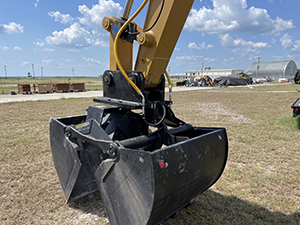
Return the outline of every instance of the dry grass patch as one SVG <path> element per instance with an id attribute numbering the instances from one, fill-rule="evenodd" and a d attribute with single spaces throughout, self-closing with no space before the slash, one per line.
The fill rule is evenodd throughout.
<path id="1" fill-rule="evenodd" d="M 164 224 L 295 224 L 300 224 L 300 141 L 299 119 L 293 119 L 290 106 L 300 95 L 296 92 L 288 91 L 294 89 L 294 85 L 278 85 L 280 93 L 271 93 L 268 86 L 265 92 L 261 86 L 259 91 L 250 92 L 234 88 L 226 89 L 225 93 L 216 90 L 174 93 L 173 97 L 174 101 L 173 110 L 179 118 L 196 126 L 223 127 L 227 129 L 229 141 L 229 156 L 226 168 L 221 178 L 212 188 L 196 198 L 192 205 L 180 211 L 178 215 L 166 220 Z M 94 104 L 91 99 L 61 99 L 63 100 L 1 104 L 0 111 L 0 123 L 2 127 L 0 131 L 0 224 L 109 224 L 99 192 L 68 205 L 66 203 L 52 161 L 49 139 L 49 118 L 82 114 L 89 105 Z"/>

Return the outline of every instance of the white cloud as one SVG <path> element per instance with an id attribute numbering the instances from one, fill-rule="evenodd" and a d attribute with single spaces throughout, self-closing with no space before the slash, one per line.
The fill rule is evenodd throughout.
<path id="1" fill-rule="evenodd" d="M 296 40 L 294 43 L 292 50 L 293 51 L 300 53 L 300 40 Z"/>
<path id="2" fill-rule="evenodd" d="M 37 8 L 38 5 L 40 0 L 37 0 L 33 3 L 35 8 Z"/>
<path id="3" fill-rule="evenodd" d="M 74 62 L 74 60 L 62 58 L 59 59 L 66 62 Z"/>
<path id="4" fill-rule="evenodd" d="M 42 51 L 50 52 L 54 52 L 55 50 L 56 49 L 47 48 L 43 48 Z"/>
<path id="5" fill-rule="evenodd" d="M 30 65 L 30 63 L 26 61 L 25 61 L 19 66 L 24 67 Z"/>
<path id="6" fill-rule="evenodd" d="M 34 42 L 32 43 L 40 47 L 44 47 L 45 45 L 45 43 L 43 42 Z"/>
<path id="7" fill-rule="evenodd" d="M 52 59 L 44 59 L 43 58 L 42 63 L 48 64 L 52 64 L 54 60 Z"/>
<path id="8" fill-rule="evenodd" d="M 21 25 L 14 22 L 10 22 L 8 25 L 2 24 L 0 24 L 0 34 L 3 33 L 11 34 L 16 33 L 23 33 L 24 31 L 24 26 Z"/>
<path id="9" fill-rule="evenodd" d="M 208 58 L 204 58 L 204 61 L 209 62 L 215 62 L 216 60 L 216 58 L 210 58 L 206 57 Z"/>
<path id="10" fill-rule="evenodd" d="M 191 50 L 195 50 L 193 49 L 197 50 L 200 50 L 205 49 L 214 48 L 214 46 L 209 44 L 207 46 L 206 43 L 203 41 L 202 43 L 198 45 L 194 42 L 189 43 L 188 48 Z"/>
<path id="11" fill-rule="evenodd" d="M 280 55 L 282 56 L 279 56 L 273 55 L 274 61 L 282 61 L 284 58 L 284 56 Z"/>
<path id="12" fill-rule="evenodd" d="M 83 58 L 85 61 L 94 63 L 99 64 L 105 64 L 100 61 L 95 59 L 83 57 Z"/>
<path id="13" fill-rule="evenodd" d="M 205 57 L 201 56 L 189 55 L 191 56 L 177 56 L 173 62 L 176 66 L 183 66 L 184 64 L 185 68 L 188 64 L 191 67 L 197 67 L 202 64 L 200 63 L 203 62 L 203 58 Z"/>
<path id="14" fill-rule="evenodd" d="M 102 21 L 104 17 L 110 15 L 114 16 L 118 16 L 122 13 L 122 8 L 119 3 L 116 3 L 112 0 L 99 0 L 97 5 L 93 5 L 90 9 L 86 5 L 82 5 L 78 7 L 78 11 L 82 14 L 82 17 L 78 18 L 78 22 L 74 23 L 68 28 L 62 31 L 57 31 L 53 32 L 51 36 L 46 37 L 46 43 L 51 44 L 57 46 L 68 48 L 69 51 L 75 51 L 75 50 L 83 47 L 87 47 L 91 45 L 97 45 L 107 47 L 109 38 L 108 37 L 108 32 L 102 28 Z M 72 17 L 68 14 L 64 15 L 59 12 L 51 12 L 49 15 L 55 18 L 56 21 L 65 22 L 71 22 Z M 83 29 L 80 24 L 85 25 Z"/>
<path id="15" fill-rule="evenodd" d="M 238 39 L 234 39 L 229 35 L 231 34 L 227 34 L 223 35 L 220 35 L 221 43 L 222 46 L 229 49 L 232 49 L 233 52 L 237 52 L 243 55 L 249 53 L 255 53 L 255 54 L 259 53 L 259 49 L 266 48 L 270 48 L 271 46 L 264 42 L 257 42 L 247 41 L 243 39 L 239 38 Z"/>
<path id="16" fill-rule="evenodd" d="M 202 68 L 202 63 L 205 63 L 207 66 L 208 64 L 210 65 L 217 61 L 217 59 L 215 58 L 207 58 L 209 57 L 204 58 L 203 56 L 193 55 L 189 55 L 191 56 L 177 56 L 173 62 L 172 63 L 179 67 L 185 66 L 183 67 L 188 68 Z"/>
<path id="17" fill-rule="evenodd" d="M 5 46 L 0 46 L 0 49 L 5 50 L 3 51 L 9 50 L 9 47 Z"/>
<path id="18" fill-rule="evenodd" d="M 49 16 L 54 17 L 55 21 L 58 22 L 65 24 L 74 20 L 73 19 L 69 14 L 62 14 L 59 12 L 58 11 L 54 12 L 53 11 L 48 13 Z"/>
<path id="19" fill-rule="evenodd" d="M 17 46 L 16 47 L 15 45 L 14 50 L 22 50 L 22 48 Z"/>
<path id="20" fill-rule="evenodd" d="M 292 48 L 293 44 L 293 41 L 291 36 L 287 34 L 284 34 L 280 40 L 282 45 L 282 47 L 287 49 L 288 48 Z"/>
<path id="21" fill-rule="evenodd" d="M 94 5 L 90 10 L 86 5 L 82 5 L 78 7 L 79 12 L 84 16 L 79 19 L 79 23 L 86 25 L 92 29 L 92 33 L 94 38 L 94 43 L 92 44 L 107 47 L 108 45 L 108 32 L 103 29 L 102 26 L 102 21 L 105 16 L 120 16 L 122 11 L 122 8 L 119 3 L 115 3 L 114 1 L 110 0 L 99 0 L 98 4 Z"/>
<path id="22" fill-rule="evenodd" d="M 54 36 L 50 36 L 46 37 L 46 43 L 52 45 L 59 46 L 67 48 L 80 48 L 89 47 L 92 43 L 93 41 L 90 32 L 87 31 L 83 28 L 77 23 L 74 23 L 68 28 L 62 31 L 56 31 L 51 34 Z"/>
<path id="23" fill-rule="evenodd" d="M 292 58 L 300 55 L 300 40 L 296 40 L 294 41 L 292 36 L 288 35 L 289 34 L 284 34 L 280 40 L 282 46 Z"/>
<path id="24" fill-rule="evenodd" d="M 69 48 L 70 49 L 65 49 L 66 51 L 73 52 L 80 52 L 80 50 L 79 49 Z"/>
<path id="25" fill-rule="evenodd" d="M 225 63 L 229 63 L 237 61 L 234 59 L 236 58 L 231 57 L 228 59 L 224 59 L 223 62 Z"/>
<path id="26" fill-rule="evenodd" d="M 223 33 L 236 32 L 243 33 L 266 34 L 273 34 L 281 32 L 288 29 L 294 28 L 293 20 L 284 20 L 278 17 L 274 21 L 268 13 L 268 11 L 264 9 L 252 7 L 248 8 L 247 1 L 245 0 L 213 0 L 213 9 L 206 8 L 205 6 L 199 9 L 192 9 L 190 15 L 187 20 L 185 28 L 189 30 L 193 30 L 200 31 L 206 33 Z"/>
<path id="27" fill-rule="evenodd" d="M 86 5 L 83 5 L 79 6 L 78 11 L 84 16 L 79 20 L 81 24 L 83 24 L 87 25 L 97 32 L 100 28 L 100 30 L 103 31 L 102 24 L 102 19 L 106 16 L 112 15 L 113 16 L 118 16 L 122 13 L 122 8 L 119 3 L 115 3 L 114 1 L 110 0 L 99 0 L 98 4 L 94 5 L 90 10 Z"/>
<path id="28" fill-rule="evenodd" d="M 177 55 L 176 60 L 191 60 L 195 61 L 196 60 L 203 59 L 203 56 L 196 56 L 193 55 L 189 56 L 178 56 Z"/>

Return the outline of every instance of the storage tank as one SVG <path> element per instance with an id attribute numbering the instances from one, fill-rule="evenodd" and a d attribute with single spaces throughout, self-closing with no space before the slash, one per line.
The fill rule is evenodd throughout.
<path id="1" fill-rule="evenodd" d="M 254 78 L 267 77 L 278 79 L 279 78 L 284 78 L 288 79 L 291 78 L 292 80 L 297 72 L 297 67 L 296 63 L 292 60 L 288 60 L 290 61 L 285 61 L 265 62 L 255 62 L 250 65 L 247 71 L 247 73 L 252 73 L 252 77 Z M 259 64 L 259 69 L 258 67 Z"/>

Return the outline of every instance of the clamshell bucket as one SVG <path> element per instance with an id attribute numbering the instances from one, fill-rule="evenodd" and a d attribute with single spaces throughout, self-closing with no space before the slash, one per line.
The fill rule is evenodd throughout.
<path id="1" fill-rule="evenodd" d="M 291 107 L 293 110 L 293 117 L 296 117 L 300 115 L 300 98 L 298 98 L 293 104 Z"/>
<path id="2" fill-rule="evenodd" d="M 101 195 L 109 216 L 110 224 L 115 225 L 129 225 L 158 224 L 190 203 L 192 199 L 212 186 L 220 177 L 225 167 L 228 151 L 227 135 L 224 128 L 200 128 L 185 124 L 179 127 L 168 129 L 164 127 L 155 131 L 128 138 L 115 140 L 115 137 L 120 137 L 125 135 L 116 134 L 118 130 L 125 129 L 116 125 L 114 133 L 108 132 L 114 123 L 112 117 L 118 120 L 120 124 L 125 124 L 124 119 L 132 125 L 139 126 L 135 116 L 128 116 L 128 112 L 114 114 L 114 108 L 102 106 L 93 106 L 88 109 L 88 116 L 84 115 L 54 119 L 50 120 L 50 137 L 53 159 L 58 176 L 67 201 L 72 201 L 95 191 L 100 190 Z M 128 130 L 127 133 L 136 133 Z M 109 120 L 109 125 L 105 124 Z"/>
<path id="3" fill-rule="evenodd" d="M 139 151 L 134 149 L 120 148 L 116 160 L 107 160 L 102 162 L 96 171 L 95 175 L 99 184 L 102 197 L 108 211 L 111 224 L 157 224 L 173 214 L 186 205 L 190 203 L 192 199 L 210 187 L 218 180 L 224 169 L 227 157 L 227 137 L 224 129 L 218 129 L 204 130 L 199 128 L 195 128 L 196 137 L 178 143 L 152 152 Z"/>

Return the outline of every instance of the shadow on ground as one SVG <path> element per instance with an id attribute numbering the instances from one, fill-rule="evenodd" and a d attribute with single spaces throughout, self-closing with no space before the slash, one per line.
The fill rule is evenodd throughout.
<path id="1" fill-rule="evenodd" d="M 287 215 L 283 213 L 279 212 L 273 212 L 269 210 L 258 205 L 247 202 L 237 198 L 233 196 L 227 197 L 210 190 L 209 190 L 204 193 L 196 198 L 193 202 L 188 208 L 184 209 L 176 216 L 165 221 L 167 225 L 174 224 L 198 225 L 199 224 L 227 224 L 229 225 L 260 224 L 272 225 L 277 224 L 291 224 L 300 225 L 300 212 L 292 215 Z"/>
<path id="2" fill-rule="evenodd" d="M 279 212 L 273 212 L 263 207 L 237 198 L 233 196 L 227 197 L 213 191 L 209 190 L 196 198 L 191 205 L 179 211 L 179 213 L 164 221 L 163 225 L 195 225 L 212 224 L 233 225 L 256 224 L 272 225 L 276 224 L 289 225 L 300 225 L 300 212 L 290 215 Z M 88 196 L 76 201 L 69 205 L 86 213 L 90 213 L 102 217 L 107 217 L 106 211 L 99 192 L 95 192 L 92 196 Z"/>

